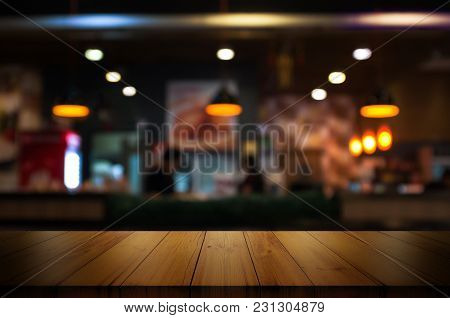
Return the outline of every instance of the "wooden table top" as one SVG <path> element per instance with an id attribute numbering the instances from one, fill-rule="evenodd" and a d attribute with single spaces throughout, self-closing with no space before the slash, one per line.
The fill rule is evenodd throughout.
<path id="1" fill-rule="evenodd" d="M 315 297 L 364 296 L 368 297 L 387 296 L 442 296 L 441 291 L 448 294 L 450 283 L 450 232 L 363 231 L 355 232 L 319 231 L 314 232 L 282 231 L 278 232 L 264 231 L 110 231 L 101 233 L 92 231 L 1 231 L 0 236 L 0 282 L 2 294 L 20 284 L 24 284 L 8 296 L 60 296 L 65 297 L 88 296 L 141 297 L 246 297 Z"/>

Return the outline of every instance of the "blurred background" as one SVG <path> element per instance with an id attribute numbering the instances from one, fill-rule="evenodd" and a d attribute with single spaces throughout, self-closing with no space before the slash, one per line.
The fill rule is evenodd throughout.
<path id="1" fill-rule="evenodd" d="M 98 228 L 115 221 L 148 198 L 152 200 L 115 226 L 135 229 L 236 228 L 335 229 L 336 225 L 327 216 L 352 229 L 450 229 L 450 7 L 442 1 L 257 1 L 127 1 L 54 1 L 0 1 L 0 228 Z M 187 173 L 172 162 L 169 174 L 141 174 L 139 168 L 142 153 L 138 151 L 137 123 L 176 125 L 178 120 L 196 127 L 202 124 L 253 124 L 262 128 L 268 123 L 282 127 L 311 125 L 311 132 L 302 147 L 288 147 L 273 140 L 262 129 L 258 137 L 240 140 L 238 153 L 234 145 L 225 145 L 211 156 L 215 173 L 204 173 L 204 149 L 193 149 L 187 161 L 193 173 Z M 160 163 L 176 160 L 185 136 L 173 128 L 164 139 L 149 151 L 160 154 Z M 284 155 L 279 171 L 266 170 L 267 164 L 275 159 L 272 152 L 260 149 L 275 149 Z M 237 169 L 242 161 L 258 166 L 257 173 L 252 173 L 252 168 Z M 298 137 L 285 131 L 287 144 Z M 203 134 L 196 133 L 189 139 L 202 142 Z"/>

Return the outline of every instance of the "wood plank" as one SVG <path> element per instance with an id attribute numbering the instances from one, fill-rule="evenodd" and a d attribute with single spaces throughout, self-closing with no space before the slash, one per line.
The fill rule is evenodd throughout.
<path id="1" fill-rule="evenodd" d="M 377 281 L 370 279 L 364 274 L 359 271 L 325 246 L 307 232 L 274 232 L 278 238 L 309 278 L 314 285 L 323 286 L 375 286 L 380 285 Z"/>
<path id="2" fill-rule="evenodd" d="M 64 233 L 64 231 L 23 231 L 8 239 L 0 243 L 0 258 L 5 256 L 24 249 L 40 243 L 51 239 Z"/>
<path id="3" fill-rule="evenodd" d="M 87 264 L 63 281 L 60 286 L 96 286 L 121 285 L 123 282 L 136 268 L 154 248 L 158 245 L 168 232 L 162 231 L 141 231 L 135 232 Z"/>
<path id="4" fill-rule="evenodd" d="M 110 232 L 105 232 L 89 241 L 81 247 L 75 250 L 56 263 L 55 263 L 26 284 L 30 286 L 54 286 L 58 284 L 85 265 L 100 255 L 114 246 L 132 233 L 128 231 L 108 231 Z M 22 275 L 15 279 L 23 280 Z"/>
<path id="5" fill-rule="evenodd" d="M 229 231 L 208 231 L 206 235 L 200 255 L 198 263 L 195 270 L 192 286 L 196 286 L 191 290 L 194 297 L 240 297 L 251 296 L 255 297 L 259 295 L 259 288 L 250 288 L 250 286 L 260 286 L 257 277 L 243 232 Z"/>
<path id="6" fill-rule="evenodd" d="M 258 286 L 259 284 L 249 251 L 244 236 L 243 232 L 239 232 L 223 231 L 219 232 L 215 231 L 208 231 L 206 236 L 192 283 L 195 286 Z"/>
<path id="7" fill-rule="evenodd" d="M 394 262 L 390 260 L 364 243 L 350 236 L 346 232 L 323 231 L 313 231 L 309 233 L 342 258 L 355 267 L 360 271 L 373 278 L 385 285 L 394 286 L 423 286 L 423 282 Z"/>
<path id="8" fill-rule="evenodd" d="M 189 286 L 191 282 L 195 268 L 205 235 L 205 232 L 185 232 L 170 232 L 155 249 L 126 280 L 123 285 L 128 286 Z"/>
<path id="9" fill-rule="evenodd" d="M 448 270 L 450 267 L 450 260 L 418 247 L 379 232 L 367 232 L 355 232 L 357 236 L 365 240 L 371 245 L 392 257 L 396 258 L 411 270 L 415 272 L 420 276 L 430 281 L 434 284 L 442 285 L 446 285 L 450 284 L 450 273 Z"/>
<path id="10" fill-rule="evenodd" d="M 7 256 L 1 259 L 0 264 L 0 282 L 5 283 L 9 283 L 13 278 L 22 274 L 28 271 L 32 271 L 36 273 L 42 269 L 45 264 L 53 260 L 54 260 L 87 241 L 94 233 L 88 232 L 72 231 L 74 232 L 67 232 L 53 238 Z"/>
<path id="11" fill-rule="evenodd" d="M 450 245 L 448 245 L 439 241 L 435 240 L 407 231 L 382 231 L 381 233 L 385 234 L 405 242 L 410 244 L 424 249 L 434 253 L 442 256 L 445 258 L 450 259 Z"/>
<path id="12" fill-rule="evenodd" d="M 261 286 L 312 286 L 311 282 L 306 275 L 272 232 L 254 231 L 247 231 L 245 234 L 253 261 Z"/>
<path id="13" fill-rule="evenodd" d="M 450 245 L 450 231 L 413 231 L 412 233 L 426 237 L 443 243 Z"/>
<path id="14" fill-rule="evenodd" d="M 442 296 L 404 268 L 410 269 L 445 291 L 450 282 L 448 247 L 442 240 L 447 232 L 440 232 L 435 240 L 430 232 L 372 232 L 355 232 L 367 244 L 345 232 L 242 232 L 236 231 L 220 232 L 107 232 L 92 238 L 96 232 L 69 232 L 45 238 L 44 232 L 29 232 L 9 238 L 18 242 L 19 250 L 15 250 L 0 259 L 0 281 L 5 291 L 40 271 L 45 270 L 13 295 L 85 296 L 156 297 L 259 297 L 280 297 L 319 296 L 323 297 L 358 296 Z M 398 261 L 400 265 L 375 250 L 382 251 Z"/>

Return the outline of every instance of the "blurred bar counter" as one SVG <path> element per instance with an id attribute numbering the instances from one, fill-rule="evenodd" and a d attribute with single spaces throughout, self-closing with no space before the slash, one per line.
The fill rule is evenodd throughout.
<path id="1" fill-rule="evenodd" d="M 23 222 L 60 222 L 83 221 L 97 222 L 103 220 L 106 216 L 106 211 L 105 196 L 100 194 L 77 194 L 73 195 L 65 193 L 16 193 L 0 193 L 0 222 L 12 223 Z"/>
<path id="2" fill-rule="evenodd" d="M 292 196 L 271 196 L 255 195 L 203 200 L 165 196 L 155 198 L 134 196 L 126 194 L 97 194 L 81 193 L 77 194 L 47 193 L 0 193 L 0 228 L 26 228 L 101 229 L 120 219 L 112 228 L 124 230 L 142 230 L 249 229 L 316 230 L 341 230 L 334 220 L 350 229 L 388 229 L 392 230 L 411 229 L 450 229 L 450 196 L 446 193 L 426 193 L 418 195 L 378 194 L 352 194 L 346 193 L 327 198 L 319 191 L 304 191 Z"/>
<path id="3" fill-rule="evenodd" d="M 376 229 L 380 228 L 396 230 L 415 229 L 425 230 L 429 229 L 436 230 L 441 230 L 450 229 L 450 193 L 447 191 L 418 194 L 405 195 L 397 194 L 345 194 L 341 196 L 341 221 L 350 228 Z"/>

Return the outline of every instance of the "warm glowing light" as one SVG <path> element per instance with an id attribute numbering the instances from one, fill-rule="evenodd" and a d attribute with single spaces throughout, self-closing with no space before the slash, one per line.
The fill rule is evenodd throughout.
<path id="1" fill-rule="evenodd" d="M 382 151 L 386 151 L 390 149 L 391 148 L 393 139 L 391 130 L 387 126 L 384 126 L 380 127 L 377 133 L 377 140 L 378 148 Z"/>
<path id="2" fill-rule="evenodd" d="M 107 72 L 105 76 L 106 80 L 109 82 L 119 82 L 121 79 L 121 74 L 117 72 L 111 71 L 113 72 Z"/>
<path id="3" fill-rule="evenodd" d="M 87 49 L 85 52 L 85 56 L 88 60 L 93 61 L 100 61 L 103 57 L 103 53 L 101 50 L 97 49 Z"/>
<path id="4" fill-rule="evenodd" d="M 353 58 L 357 60 L 366 60 L 370 58 L 372 54 L 372 51 L 368 48 L 358 48 L 353 51 Z"/>
<path id="5" fill-rule="evenodd" d="M 366 131 L 363 135 L 362 139 L 362 143 L 363 149 L 366 154 L 372 154 L 376 151 L 377 145 L 377 144 L 374 132 L 372 131 Z"/>
<path id="6" fill-rule="evenodd" d="M 240 105 L 236 104 L 221 103 L 219 104 L 211 104 L 207 106 L 205 110 L 208 115 L 214 116 L 227 117 L 237 116 L 242 113 L 242 108 Z"/>
<path id="7" fill-rule="evenodd" d="M 315 89 L 311 92 L 311 96 L 313 99 L 318 101 L 326 99 L 327 95 L 327 91 L 323 89 Z"/>
<path id="8" fill-rule="evenodd" d="M 233 59 L 235 54 L 233 50 L 229 48 L 222 48 L 218 50 L 216 54 L 219 59 L 222 60 L 229 60 Z"/>
<path id="9" fill-rule="evenodd" d="M 53 114 L 54 115 L 58 117 L 76 118 L 85 117 L 89 115 L 90 111 L 88 107 L 86 106 L 80 105 L 64 104 L 62 105 L 55 105 L 52 110 Z"/>
<path id="10" fill-rule="evenodd" d="M 419 13 L 411 12 L 386 12 L 384 13 L 374 13 L 366 15 L 356 18 L 356 22 L 359 23 L 369 25 L 372 27 L 401 27 L 414 25 L 416 27 L 429 27 L 443 25 L 444 23 L 448 23 L 448 17 L 441 15 L 434 15 L 430 16 L 425 13 L 417 12 Z"/>
<path id="11" fill-rule="evenodd" d="M 335 84 L 340 84 L 346 81 L 346 77 L 345 73 L 341 72 L 333 72 L 329 74 L 328 79 L 330 83 Z"/>
<path id="12" fill-rule="evenodd" d="M 352 156 L 357 157 L 361 155 L 362 154 L 363 148 L 362 144 L 360 140 L 357 136 L 353 136 L 349 142 L 349 150 Z"/>
<path id="13" fill-rule="evenodd" d="M 124 87 L 122 91 L 123 95 L 130 97 L 135 95 L 136 94 L 136 90 L 135 88 L 131 86 L 126 86 L 128 87 Z"/>
<path id="14" fill-rule="evenodd" d="M 360 110 L 361 117 L 362 116 L 368 118 L 385 118 L 394 117 L 398 115 L 400 111 L 398 106 L 394 105 L 387 105 L 389 104 L 384 105 L 380 105 L 376 104 L 377 105 L 369 105 L 363 106 Z"/>

